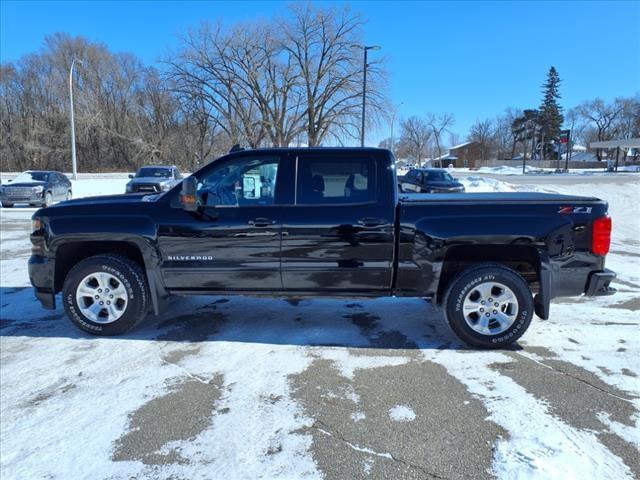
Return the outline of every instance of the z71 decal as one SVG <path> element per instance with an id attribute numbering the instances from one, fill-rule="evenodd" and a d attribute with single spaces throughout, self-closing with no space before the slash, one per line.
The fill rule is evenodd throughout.
<path id="1" fill-rule="evenodd" d="M 558 213 L 563 214 L 588 214 L 592 212 L 592 207 L 582 206 L 564 206 L 559 209 Z"/>

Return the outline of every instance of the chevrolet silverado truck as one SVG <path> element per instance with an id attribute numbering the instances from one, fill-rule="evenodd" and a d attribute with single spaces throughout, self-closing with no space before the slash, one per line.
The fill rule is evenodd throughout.
<path id="1" fill-rule="evenodd" d="M 77 327 L 95 335 L 114 335 L 127 331 L 151 313 L 158 314 L 170 295 L 225 295 L 234 294 L 327 297 L 427 297 L 442 309 L 447 323 L 462 341 L 479 348 L 498 348 L 512 343 L 524 334 L 534 314 L 543 319 L 549 318 L 550 302 L 554 297 L 606 295 L 616 292 L 609 285 L 616 274 L 604 268 L 612 230 L 606 202 L 596 198 L 538 193 L 461 193 L 405 194 L 398 192 L 394 157 L 388 150 L 369 148 L 290 148 L 235 151 L 210 163 L 167 192 L 150 195 L 134 194 L 77 199 L 39 210 L 33 216 L 29 273 L 36 295 L 45 308 L 54 309 L 59 291 L 67 314 Z"/>

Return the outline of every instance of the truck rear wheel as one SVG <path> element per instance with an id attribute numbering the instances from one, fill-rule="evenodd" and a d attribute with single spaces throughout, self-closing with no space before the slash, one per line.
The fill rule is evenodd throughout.
<path id="1" fill-rule="evenodd" d="M 486 264 L 463 271 L 452 281 L 444 300 L 445 314 L 447 322 L 455 334 L 466 343 L 475 347 L 486 348 L 500 348 L 511 344 L 521 337 L 530 325 L 534 309 L 533 297 L 527 283 L 517 272 L 504 266 L 495 264 Z"/>
<path id="2" fill-rule="evenodd" d="M 63 301 L 66 312 L 75 325 L 84 331 L 95 335 L 106 336 L 120 334 L 132 328 L 146 316 L 149 295 L 144 273 L 137 263 L 127 258 L 115 255 L 97 255 L 86 259 L 77 264 L 66 277 L 63 288 Z"/>

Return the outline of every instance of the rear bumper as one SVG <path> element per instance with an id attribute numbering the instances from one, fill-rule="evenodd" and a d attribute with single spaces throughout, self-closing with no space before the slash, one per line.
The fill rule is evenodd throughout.
<path id="1" fill-rule="evenodd" d="M 35 295 L 45 309 L 55 309 L 56 305 L 54 287 L 54 277 L 55 269 L 54 260 L 40 255 L 32 255 L 28 262 L 28 269 L 30 281 L 35 290 Z"/>
<path id="2" fill-rule="evenodd" d="M 616 277 L 616 273 L 604 267 L 604 257 L 596 256 L 589 253 L 582 253 L 562 262 L 557 261 L 543 262 L 540 274 L 540 285 L 539 292 L 534 299 L 535 314 L 546 320 L 549 316 L 550 303 L 553 298 L 564 297 L 612 295 L 617 291 L 609 285 Z"/>
<path id="3" fill-rule="evenodd" d="M 615 294 L 616 290 L 610 286 L 610 282 L 616 278 L 616 273 L 608 269 L 604 269 L 604 271 L 597 272 L 591 272 L 588 278 L 586 289 L 584 293 L 588 296 L 603 296 Z"/>

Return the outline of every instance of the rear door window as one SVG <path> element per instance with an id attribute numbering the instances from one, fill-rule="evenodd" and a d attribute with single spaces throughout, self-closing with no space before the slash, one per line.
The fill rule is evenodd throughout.
<path id="1" fill-rule="evenodd" d="M 317 157 L 301 157 L 298 159 L 297 176 L 296 204 L 304 205 L 327 204 L 352 204 L 374 202 L 376 198 L 376 175 L 375 160 L 371 158 L 361 158 L 355 157 L 339 158 Z"/>

